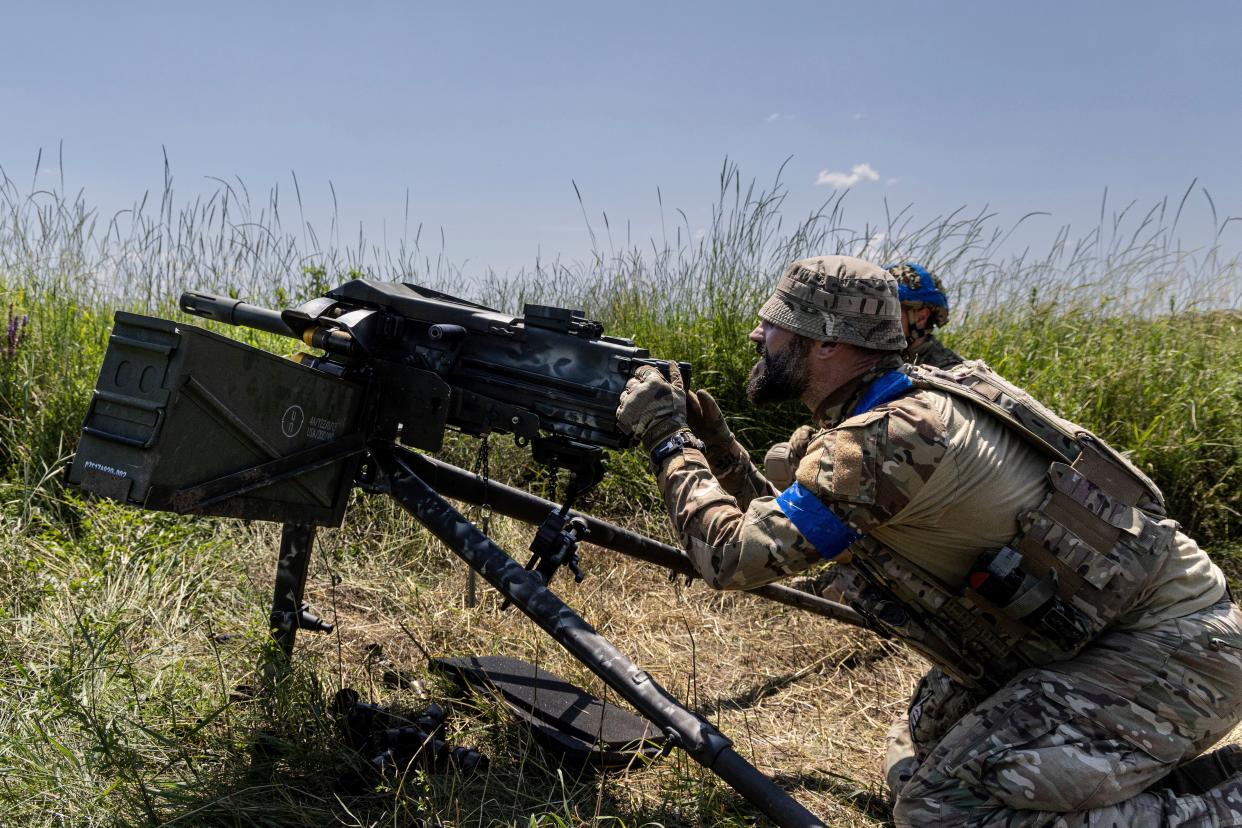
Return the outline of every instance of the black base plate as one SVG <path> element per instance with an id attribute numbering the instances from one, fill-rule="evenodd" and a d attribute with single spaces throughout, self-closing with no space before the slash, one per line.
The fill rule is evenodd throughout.
<path id="1" fill-rule="evenodd" d="M 435 658 L 430 661 L 429 668 L 451 679 L 461 687 L 488 695 L 504 703 L 516 717 L 528 726 L 537 742 L 566 766 L 579 770 L 589 768 L 605 770 L 642 766 L 662 753 L 665 736 L 646 719 L 595 697 L 561 678 L 520 659 L 504 656 L 468 656 L 459 658 Z"/>

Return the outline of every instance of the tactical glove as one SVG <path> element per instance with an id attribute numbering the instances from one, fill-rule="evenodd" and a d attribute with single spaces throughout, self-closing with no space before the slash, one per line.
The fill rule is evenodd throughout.
<path id="1" fill-rule="evenodd" d="M 702 389 L 688 392 L 686 401 L 688 425 L 697 437 L 709 446 L 728 445 L 735 441 L 734 436 L 729 428 L 717 403 L 708 391 Z"/>
<path id="2" fill-rule="evenodd" d="M 717 403 L 708 391 L 701 389 L 687 393 L 686 404 L 688 425 L 694 435 L 705 444 L 704 452 L 714 473 L 719 474 L 728 469 L 738 458 L 745 454 L 745 450 L 729 428 Z"/>
<path id="3" fill-rule="evenodd" d="M 687 423 L 687 397 L 677 363 L 669 362 L 671 382 L 665 378 L 657 368 L 649 365 L 641 366 L 630 379 L 621 394 L 616 416 L 621 429 L 637 437 L 648 451 L 652 451 L 675 433 L 689 430 Z"/>

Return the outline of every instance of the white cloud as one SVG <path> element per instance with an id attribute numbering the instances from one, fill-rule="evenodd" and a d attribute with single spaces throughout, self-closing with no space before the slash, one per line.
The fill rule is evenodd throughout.
<path id="1" fill-rule="evenodd" d="M 889 178 L 886 182 L 886 186 L 892 186 L 897 184 L 902 180 L 899 178 Z"/>
<path id="2" fill-rule="evenodd" d="M 878 181 L 881 175 L 867 163 L 853 165 L 849 173 L 837 172 L 830 172 L 824 169 L 818 173 L 816 184 L 841 189 L 853 187 L 863 181 Z"/>
<path id="3" fill-rule="evenodd" d="M 856 121 L 863 119 L 865 117 L 863 113 L 854 113 L 851 118 Z"/>
<path id="4" fill-rule="evenodd" d="M 770 123 L 779 119 L 782 117 L 780 113 L 772 113 L 766 117 L 765 121 Z"/>
<path id="5" fill-rule="evenodd" d="M 855 257 L 862 258 L 866 256 L 869 252 L 874 253 L 879 252 L 879 247 L 886 237 L 886 233 L 878 232 L 866 239 L 860 241 L 860 245 L 854 253 Z"/>

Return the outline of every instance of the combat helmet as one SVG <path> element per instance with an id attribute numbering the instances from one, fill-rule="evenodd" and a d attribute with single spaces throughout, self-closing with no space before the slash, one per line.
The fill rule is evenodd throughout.
<path id="1" fill-rule="evenodd" d="M 898 295 L 902 305 L 911 308 L 929 308 L 932 312 L 929 321 L 931 327 L 938 327 L 947 324 L 949 317 L 949 304 L 940 279 L 922 265 L 911 262 L 904 262 L 899 264 L 887 265 L 883 268 L 897 279 L 898 285 Z"/>
<path id="2" fill-rule="evenodd" d="M 840 342 L 882 351 L 900 351 L 906 347 L 896 280 L 882 268 L 859 258 L 834 255 L 806 258 L 792 262 L 780 279 L 775 291 L 759 311 L 760 318 L 771 324 L 817 341 Z"/>

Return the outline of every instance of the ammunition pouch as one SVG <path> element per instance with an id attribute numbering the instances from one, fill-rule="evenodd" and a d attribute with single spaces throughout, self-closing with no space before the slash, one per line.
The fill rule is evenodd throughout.
<path id="1" fill-rule="evenodd" d="M 775 443 L 766 453 L 763 461 L 764 475 L 779 491 L 783 491 L 795 482 L 798 459 L 794 455 L 790 441 Z"/>

